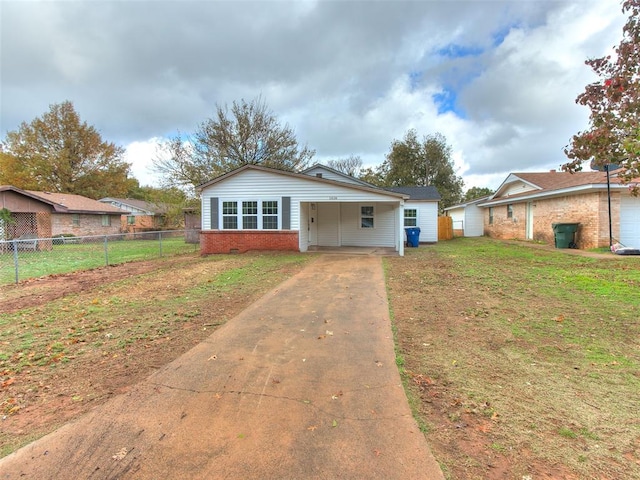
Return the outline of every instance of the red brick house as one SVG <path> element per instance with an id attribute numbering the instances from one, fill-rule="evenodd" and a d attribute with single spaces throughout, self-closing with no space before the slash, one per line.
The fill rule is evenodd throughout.
<path id="1" fill-rule="evenodd" d="M 79 195 L 23 190 L 13 186 L 0 186 L 0 209 L 6 208 L 11 213 L 11 220 L 0 226 L 0 232 L 6 241 L 27 235 L 42 238 L 48 238 L 61 234 L 69 234 L 77 236 L 120 234 L 120 216 L 129 212 Z"/>
<path id="2" fill-rule="evenodd" d="M 611 205 L 611 226 L 613 241 L 631 247 L 640 247 L 640 198 L 632 196 L 628 185 L 622 184 L 613 171 L 610 175 L 610 196 L 607 191 L 606 172 L 583 172 L 573 173 L 552 171 L 540 173 L 511 173 L 492 196 L 476 205 L 484 209 L 484 234 L 493 238 L 534 240 L 554 245 L 553 223 L 579 223 L 576 239 L 577 248 L 586 249 L 609 246 L 609 197 Z"/>

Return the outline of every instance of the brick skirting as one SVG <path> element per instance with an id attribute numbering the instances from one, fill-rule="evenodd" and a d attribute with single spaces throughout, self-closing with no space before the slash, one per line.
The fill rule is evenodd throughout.
<path id="1" fill-rule="evenodd" d="M 230 230 L 206 230 L 200 232 L 200 253 L 203 255 L 209 254 L 232 253 L 242 253 L 252 250 L 269 250 L 292 251 L 299 251 L 299 239 L 298 232 L 289 230 L 285 231 L 252 231 Z"/>

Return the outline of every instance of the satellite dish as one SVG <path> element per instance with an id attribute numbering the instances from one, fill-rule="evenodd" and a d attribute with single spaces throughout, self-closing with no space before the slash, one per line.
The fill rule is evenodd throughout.
<path id="1" fill-rule="evenodd" d="M 610 172 L 619 168 L 621 167 L 619 166 L 621 165 L 612 163 L 606 164 L 597 164 L 595 160 L 591 160 L 590 166 L 591 170 L 602 171 L 606 171 L 608 170 Z"/>

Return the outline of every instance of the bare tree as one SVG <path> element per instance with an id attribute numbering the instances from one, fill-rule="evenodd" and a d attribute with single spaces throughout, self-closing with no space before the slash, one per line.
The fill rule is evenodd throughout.
<path id="1" fill-rule="evenodd" d="M 299 171 L 307 167 L 316 152 L 305 146 L 299 146 L 293 129 L 286 124 L 282 125 L 260 97 L 248 102 L 244 100 L 233 102 L 231 107 L 217 105 L 215 116 L 202 122 L 193 135 L 185 138 L 179 135 L 162 144 L 154 161 L 154 170 L 161 175 L 166 186 L 173 186 L 193 188 L 211 179 L 247 164 L 260 165 L 290 171 Z"/>
<path id="2" fill-rule="evenodd" d="M 330 160 L 327 163 L 328 166 L 333 169 L 348 175 L 355 177 L 357 177 L 362 169 L 363 163 L 362 159 L 358 156 L 351 155 L 351 156 L 345 158 Z"/>

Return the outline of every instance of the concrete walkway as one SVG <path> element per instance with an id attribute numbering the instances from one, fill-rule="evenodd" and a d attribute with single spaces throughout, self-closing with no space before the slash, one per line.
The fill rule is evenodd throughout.
<path id="1" fill-rule="evenodd" d="M 279 286 L 215 332 L 207 340 L 156 373 L 124 395 L 118 396 L 76 421 L 0 460 L 0 479 L 401 479 L 444 479 L 441 472 L 412 417 L 396 367 L 381 260 L 373 256 L 323 255 L 294 277 Z"/>

